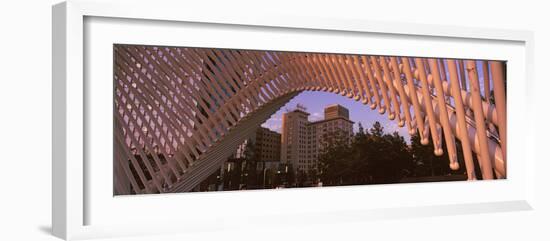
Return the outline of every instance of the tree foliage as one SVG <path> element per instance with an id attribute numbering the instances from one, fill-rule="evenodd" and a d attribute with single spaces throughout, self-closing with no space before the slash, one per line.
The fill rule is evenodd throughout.
<path id="1" fill-rule="evenodd" d="M 396 132 L 386 133 L 380 122 L 376 122 L 367 130 L 359 123 L 358 131 L 353 136 L 351 143 L 342 140 L 338 140 L 330 142 L 319 157 L 319 176 L 324 186 L 341 185 L 375 184 L 400 182 L 405 177 L 424 177 L 454 174 L 464 174 L 464 170 L 461 150 L 458 141 L 457 143 L 459 162 L 462 168 L 453 172 L 449 167 L 449 160 L 447 154 L 440 156 L 435 156 L 433 150 L 433 144 L 421 145 L 418 135 L 411 135 L 410 146 L 406 143 L 405 139 Z"/>
<path id="2" fill-rule="evenodd" d="M 379 122 L 375 122 L 371 128 L 367 131 L 360 125 L 359 130 L 352 138 L 351 144 L 345 141 L 338 141 L 329 143 L 319 158 L 320 177 L 324 185 L 350 185 L 359 184 L 392 183 L 397 182 L 405 175 L 411 172 L 413 166 L 412 157 L 404 138 L 396 132 L 387 135 Z"/>
<path id="3" fill-rule="evenodd" d="M 430 137 L 427 145 L 422 145 L 420 138 L 417 134 L 411 135 L 410 144 L 397 132 L 387 133 L 379 122 L 375 122 L 370 128 L 364 128 L 362 124 L 358 123 L 358 131 L 349 138 L 345 132 L 333 133 L 324 137 L 323 150 L 318 157 L 318 164 L 317 169 L 311 169 L 307 172 L 299 170 L 295 173 L 291 164 L 283 164 L 272 170 L 258 169 L 259 153 L 251 139 L 244 148 L 243 157 L 231 160 L 231 170 L 222 170 L 223 175 L 214 174 L 205 183 L 203 190 L 211 183 L 223 184 L 223 190 L 229 190 L 284 187 L 305 187 L 315 185 L 320 181 L 325 186 L 374 184 L 395 183 L 404 181 L 408 182 L 442 180 L 458 180 L 462 176 L 466 179 L 464 161 L 460 141 L 456 139 L 456 147 L 460 170 L 450 170 L 446 144 L 442 142 L 443 155 L 437 157 L 434 153 L 434 146 Z M 477 158 L 473 155 L 476 174 L 480 174 Z M 445 176 L 453 175 L 450 179 Z M 262 167 L 266 164 L 259 163 Z M 440 140 L 444 140 L 443 134 Z"/>

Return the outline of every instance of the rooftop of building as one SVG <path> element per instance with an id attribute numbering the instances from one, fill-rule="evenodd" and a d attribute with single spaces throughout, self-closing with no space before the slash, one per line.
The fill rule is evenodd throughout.
<path id="1" fill-rule="evenodd" d="M 312 125 L 323 123 L 326 122 L 340 119 L 350 122 L 351 124 L 356 123 L 344 117 L 339 116 L 338 117 L 327 119 L 325 119 L 314 121 L 307 124 Z"/>
<path id="2" fill-rule="evenodd" d="M 285 114 L 293 112 L 297 112 L 302 113 L 308 115 L 310 115 L 310 113 L 304 110 L 298 109 L 293 109 L 295 110 L 290 110 L 282 114 Z"/>
<path id="3" fill-rule="evenodd" d="M 260 126 L 257 131 L 265 132 L 270 133 L 276 134 L 280 135 L 280 133 L 276 131 L 270 129 L 262 126 Z"/>
<path id="4" fill-rule="evenodd" d="M 341 107 L 347 109 L 347 108 L 339 104 L 332 104 L 327 106 L 326 105 L 325 110 L 326 108 L 335 107 Z"/>

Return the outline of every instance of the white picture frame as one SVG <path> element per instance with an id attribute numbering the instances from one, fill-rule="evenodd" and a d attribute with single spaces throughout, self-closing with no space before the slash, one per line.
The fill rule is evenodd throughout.
<path id="1" fill-rule="evenodd" d="M 532 209 L 534 194 L 534 169 L 536 158 L 533 154 L 534 137 L 527 136 L 521 140 L 513 141 L 520 132 L 513 129 L 533 110 L 521 107 L 529 103 L 530 85 L 533 61 L 533 33 L 528 31 L 503 30 L 388 22 L 341 19 L 303 18 L 279 14 L 255 16 L 254 13 L 240 14 L 236 12 L 207 15 L 200 11 L 200 6 L 176 1 L 87 1 L 73 0 L 53 6 L 53 173 L 53 218 L 52 223 L 54 235 L 66 239 L 76 239 L 146 234 L 189 232 L 227 227 L 232 224 L 211 221 L 219 215 L 237 215 L 236 219 L 255 223 L 282 221 L 296 225 L 306 221 L 314 222 L 324 215 L 335 215 L 331 222 L 338 222 L 347 219 L 374 219 L 475 213 Z M 511 76 L 517 77 L 510 92 L 509 148 L 510 174 L 508 180 L 470 183 L 445 183 L 382 185 L 367 187 L 344 187 L 319 189 L 249 192 L 227 192 L 211 194 L 184 194 L 129 197 L 114 197 L 101 194 L 104 184 L 96 181 L 95 175 L 112 176 L 112 170 L 104 170 L 93 160 L 95 153 L 108 153 L 108 150 L 95 152 L 92 144 L 111 133 L 113 127 L 93 140 L 87 139 L 91 131 L 98 133 L 91 121 L 98 118 L 93 109 L 101 102 L 90 102 L 98 92 L 89 89 L 109 90 L 88 80 L 109 72 L 97 71 L 90 77 L 86 68 L 96 68 L 97 59 L 88 59 L 90 48 L 94 48 L 94 56 L 105 57 L 104 46 L 121 41 L 125 43 L 169 45 L 184 45 L 181 39 L 169 41 L 162 37 L 177 29 L 183 29 L 191 25 L 200 27 L 200 31 L 220 31 L 237 32 L 260 38 L 262 34 L 304 34 L 303 39 L 293 43 L 273 43 L 275 49 L 316 51 L 326 49 L 328 45 L 304 45 L 312 33 L 316 36 L 331 33 L 338 39 L 370 36 L 407 41 L 424 41 L 445 44 L 456 44 L 470 50 L 433 53 L 427 51 L 407 52 L 408 55 L 439 55 L 437 57 L 482 57 L 512 61 Z M 273 208 L 258 213 L 233 213 L 229 210 L 215 209 L 205 214 L 195 210 L 223 201 L 237 205 L 244 200 L 262 201 L 289 198 L 314 200 L 337 196 L 335 201 L 368 195 L 380 197 L 392 193 L 396 197 L 426 191 L 429 200 L 413 199 L 405 201 L 388 202 L 380 198 L 370 201 L 368 208 L 361 208 L 362 203 L 351 201 L 346 209 L 316 205 L 294 210 L 289 206 L 283 211 Z M 402 54 L 404 50 L 362 49 L 349 46 L 340 48 L 329 46 L 330 51 L 395 55 Z M 224 41 L 224 47 L 215 41 L 205 41 L 200 46 L 223 47 L 266 48 L 262 43 Z M 135 28 L 140 26 L 159 34 L 153 36 L 133 35 L 130 30 L 117 36 L 113 31 Z M 186 212 L 186 220 L 177 216 L 186 210 L 173 210 L 184 199 L 195 211 Z M 440 200 L 431 199 L 430 192 L 441 192 L 450 194 Z M 501 53 L 490 47 L 499 44 L 510 49 Z M 478 190 L 481 195 L 464 197 L 459 194 Z M 144 212 L 143 207 L 156 206 L 158 210 Z M 140 208 L 140 216 L 130 215 Z M 485 50 L 475 53 L 481 46 L 486 46 Z M 449 188 L 461 191 L 450 193 Z M 91 40 L 101 44 L 86 43 Z M 113 220 L 106 220 L 110 214 Z"/>

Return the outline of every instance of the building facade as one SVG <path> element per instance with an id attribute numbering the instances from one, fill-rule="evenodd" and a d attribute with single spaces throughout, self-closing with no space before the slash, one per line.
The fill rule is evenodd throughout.
<path id="1" fill-rule="evenodd" d="M 262 162 L 280 162 L 281 158 L 281 134 L 264 127 L 257 128 L 256 137 L 255 148 L 258 153 L 259 161 Z"/>
<path id="2" fill-rule="evenodd" d="M 294 171 L 303 171 L 307 173 L 317 169 L 318 161 L 319 156 L 330 142 L 338 140 L 350 143 L 353 132 L 353 121 L 349 120 L 349 112 L 347 108 L 339 105 L 331 105 L 324 108 L 324 119 L 319 121 L 311 122 L 308 119 L 309 114 L 303 109 L 298 108 L 292 111 L 283 114 L 282 125 L 282 132 L 281 157 L 282 163 L 292 164 Z"/>
<path id="3" fill-rule="evenodd" d="M 287 164 L 291 164 L 295 169 L 303 164 L 307 161 L 307 148 L 308 126 L 309 122 L 308 119 L 309 113 L 303 108 L 298 108 L 289 112 L 283 113 L 282 120 L 281 156 L 281 162 Z"/>
<path id="4" fill-rule="evenodd" d="M 325 107 L 324 112 L 324 119 L 327 120 L 338 118 L 342 118 L 349 119 L 349 110 L 341 105 L 335 104 L 333 105 L 332 105 Z"/>

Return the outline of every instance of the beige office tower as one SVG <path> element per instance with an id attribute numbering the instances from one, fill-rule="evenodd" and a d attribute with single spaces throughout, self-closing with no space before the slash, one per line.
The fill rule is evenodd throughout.
<path id="1" fill-rule="evenodd" d="M 292 164 L 295 171 L 299 170 L 309 172 L 313 169 L 317 169 L 318 161 L 318 157 L 329 142 L 338 138 L 349 143 L 353 132 L 353 122 L 349 120 L 349 111 L 345 107 L 338 105 L 332 105 L 325 108 L 325 119 L 313 122 L 309 122 L 308 118 L 309 114 L 302 109 L 297 109 L 283 114 L 282 133 L 281 159 L 283 163 Z"/>
<path id="2" fill-rule="evenodd" d="M 296 171 L 306 161 L 307 145 L 306 141 L 308 134 L 307 128 L 309 123 L 308 118 L 309 114 L 302 108 L 297 108 L 294 110 L 283 114 L 282 121 L 281 155 L 281 162 L 284 164 L 291 164 Z"/>

